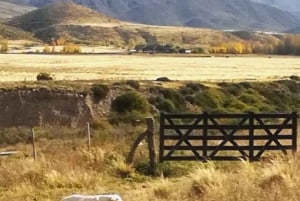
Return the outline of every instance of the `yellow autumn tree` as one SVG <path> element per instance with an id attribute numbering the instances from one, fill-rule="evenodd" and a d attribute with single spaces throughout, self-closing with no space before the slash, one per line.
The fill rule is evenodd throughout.
<path id="1" fill-rule="evenodd" d="M 71 43 L 64 45 L 63 48 L 62 53 L 67 54 L 74 54 L 81 53 L 81 47 L 78 45 Z"/>
<path id="2" fill-rule="evenodd" d="M 43 53 L 50 53 L 51 49 L 50 49 L 49 45 L 45 45 L 43 51 Z"/>
<path id="3" fill-rule="evenodd" d="M 2 53 L 6 53 L 8 50 L 8 42 L 4 40 L 5 41 L 0 41 L 0 52 Z"/>

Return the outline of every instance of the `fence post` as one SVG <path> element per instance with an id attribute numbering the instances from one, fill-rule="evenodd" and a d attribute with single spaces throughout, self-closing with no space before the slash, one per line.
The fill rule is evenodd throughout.
<path id="1" fill-rule="evenodd" d="M 159 161 L 161 164 L 164 160 L 164 131 L 165 119 L 165 115 L 166 114 L 162 113 L 160 115 L 160 126 L 159 141 Z"/>
<path id="2" fill-rule="evenodd" d="M 293 152 L 294 154 L 297 150 L 297 129 L 298 125 L 297 127 L 298 122 L 297 119 L 298 119 L 298 115 L 297 112 L 293 112 L 292 115 L 293 115 L 292 120 L 293 128 L 291 129 L 293 129 L 292 133 L 293 137 L 292 146 Z"/>
<path id="3" fill-rule="evenodd" d="M 88 144 L 88 149 L 90 149 L 91 145 L 91 137 L 90 124 L 91 123 L 87 122 L 87 130 Z"/>
<path id="4" fill-rule="evenodd" d="M 204 159 L 207 160 L 207 155 L 208 157 L 207 153 L 208 139 L 207 140 L 208 130 L 208 114 L 209 113 L 205 112 L 203 114 L 203 143 L 202 141 L 203 145 L 203 151 L 202 149 Z"/>
<path id="5" fill-rule="evenodd" d="M 37 155 L 35 143 L 35 133 L 34 128 L 31 129 L 32 133 L 31 131 L 32 136 L 31 137 L 32 141 L 33 155 L 34 160 L 37 160 Z"/>
<path id="6" fill-rule="evenodd" d="M 146 118 L 147 126 L 147 132 L 148 142 L 149 156 L 150 162 L 149 167 L 149 171 L 152 175 L 155 171 L 156 165 L 156 157 L 154 141 L 154 121 L 152 117 L 148 118 Z"/>
<path id="7" fill-rule="evenodd" d="M 254 114 L 253 112 L 249 112 L 249 139 L 249 160 L 252 161 L 254 160 Z"/>

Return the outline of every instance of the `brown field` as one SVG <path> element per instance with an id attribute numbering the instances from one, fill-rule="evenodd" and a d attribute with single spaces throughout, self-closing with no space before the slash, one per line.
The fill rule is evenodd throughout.
<path id="1" fill-rule="evenodd" d="M 228 58 L 224 57 L 204 57 L 182 56 L 148 55 L 52 55 L 9 54 L 2 54 L 0 57 L 0 79 L 2 82 L 17 81 L 31 81 L 36 80 L 36 75 L 41 72 L 51 73 L 58 80 L 93 80 L 97 79 L 112 80 L 124 80 L 128 79 L 147 80 L 153 80 L 159 77 L 166 76 L 173 80 L 221 81 L 239 81 L 243 80 L 250 81 L 275 80 L 289 77 L 291 75 L 300 75 L 300 63 L 298 57 L 279 57 L 257 56 L 242 57 L 232 56 Z"/>

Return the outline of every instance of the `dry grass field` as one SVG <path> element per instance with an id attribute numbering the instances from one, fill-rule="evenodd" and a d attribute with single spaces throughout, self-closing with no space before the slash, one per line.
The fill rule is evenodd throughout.
<path id="1" fill-rule="evenodd" d="M 8 157 L 0 157 L 0 201 L 59 201 L 62 197 L 73 193 L 92 194 L 112 192 L 119 193 L 125 201 L 217 201 L 263 201 L 267 200 L 278 201 L 298 201 L 300 196 L 300 154 L 284 156 L 280 154 L 269 154 L 260 162 L 250 163 L 246 161 L 232 162 L 210 162 L 206 163 L 190 162 L 169 162 L 158 164 L 155 176 L 146 175 L 147 170 L 148 156 L 146 143 L 138 147 L 134 163 L 130 165 L 125 163 L 125 159 L 135 138 L 140 133 L 145 130 L 145 124 L 135 126 L 123 124 L 111 125 L 106 121 L 98 121 L 98 127 L 93 130 L 92 146 L 89 150 L 86 145 L 86 128 L 75 130 L 64 128 L 51 127 L 46 130 L 42 128 L 36 128 L 36 145 L 38 154 L 36 162 L 32 158 L 32 146 L 25 140 L 20 143 L 9 145 L 5 144 L 5 136 L 0 136 L 1 143 L 0 150 L 19 150 L 18 154 Z M 115 80 L 137 79 L 142 80 L 153 80 L 159 77 L 166 76 L 173 80 L 226 81 L 260 81 L 281 79 L 294 75 L 300 75 L 300 63 L 298 57 L 271 57 L 266 56 L 256 57 L 195 57 L 191 55 L 182 56 L 152 55 L 58 55 L 0 54 L 0 81 L 3 86 L 15 81 L 35 81 L 38 73 L 43 72 L 51 73 L 58 80 L 92 80 L 96 79 Z M 21 136 L 25 139 L 30 130 L 26 129 L 10 128 L 4 132 L 10 139 Z M 154 133 L 158 133 L 158 124 Z M 156 137 L 156 148 L 159 141 Z"/>
<path id="2" fill-rule="evenodd" d="M 224 57 L 203 57 L 181 56 L 147 55 L 51 55 L 6 54 L 0 55 L 0 79 L 2 82 L 9 81 L 31 81 L 36 80 L 36 75 L 40 72 L 52 73 L 56 80 L 93 80 L 97 79 L 112 80 L 124 80 L 128 79 L 147 80 L 153 80 L 159 77 L 166 76 L 173 80 L 187 80 L 210 81 L 238 81 L 243 80 L 250 81 L 273 80 L 285 78 L 291 75 L 300 75 L 300 63 L 298 57 L 275 57 L 269 58 L 268 56 L 248 57 L 242 57 L 232 56 L 228 58 Z"/>

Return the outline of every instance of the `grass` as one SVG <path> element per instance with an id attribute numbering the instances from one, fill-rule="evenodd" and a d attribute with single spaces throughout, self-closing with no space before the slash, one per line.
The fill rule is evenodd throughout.
<path id="1" fill-rule="evenodd" d="M 211 201 L 220 200 L 228 201 L 245 200 L 261 201 L 269 199 L 273 200 L 296 201 L 300 193 L 300 154 L 283 156 L 278 152 L 266 155 L 262 161 L 253 163 L 247 161 L 231 162 L 210 162 L 206 163 L 192 162 L 165 162 L 158 165 L 155 177 L 147 174 L 147 160 L 148 162 L 147 144 L 140 145 L 137 151 L 134 163 L 129 165 L 124 162 L 131 144 L 137 135 L 145 130 L 145 125 L 129 125 L 123 124 L 111 126 L 107 121 L 100 119 L 92 123 L 92 147 L 88 149 L 85 133 L 79 129 L 51 128 L 36 128 L 37 149 L 38 153 L 37 161 L 32 160 L 31 152 L 31 146 L 26 138 L 1 145 L 1 150 L 8 149 L 20 150 L 19 154 L 9 157 L 0 157 L 0 200 L 38 200 L 55 201 L 74 192 L 88 194 L 115 192 L 120 194 L 124 200 L 142 201 L 157 200 L 182 200 L 186 201 L 199 200 Z M 7 130 L 7 132 L 15 133 L 15 130 Z"/>
<path id="2" fill-rule="evenodd" d="M 147 144 L 143 142 L 138 148 L 133 164 L 129 165 L 124 162 L 132 144 L 138 134 L 146 130 L 143 123 L 134 125 L 121 123 L 117 125 L 111 125 L 105 117 L 91 122 L 92 134 L 92 147 L 87 149 L 86 128 L 72 129 L 57 127 L 46 128 L 40 127 L 36 129 L 37 149 L 38 153 L 37 162 L 32 159 L 32 148 L 26 134 L 31 130 L 23 128 L 13 128 L 2 130 L 1 135 L 1 150 L 19 150 L 19 154 L 9 157 L 0 157 L 0 200 L 39 200 L 52 201 L 59 200 L 64 196 L 74 193 L 91 194 L 113 192 L 119 193 L 126 200 L 138 201 L 171 200 L 190 201 L 197 200 L 213 201 L 217 200 L 228 201 L 257 201 L 270 200 L 297 201 L 300 195 L 300 154 L 283 156 L 278 153 L 269 154 L 260 162 L 250 163 L 246 161 L 232 162 L 210 162 L 206 163 L 190 162 L 166 162 L 157 165 L 156 175 L 152 176 L 148 174 L 148 162 Z M 186 96 L 192 96 L 198 106 L 191 110 L 191 103 L 186 109 L 197 113 L 204 107 L 214 112 L 213 108 L 223 112 L 235 112 L 258 111 L 289 112 L 299 108 L 298 90 L 299 84 L 298 79 L 270 82 L 215 83 L 184 82 L 160 83 L 145 81 L 140 81 L 140 93 L 149 96 L 149 94 L 161 96 L 176 105 L 183 104 Z M 104 84 L 110 87 L 116 87 L 125 91 L 132 88 L 123 82 L 113 84 L 113 81 L 83 81 L 74 83 L 69 81 L 52 81 L 47 83 L 41 82 L 35 82 L 9 83 L 3 84 L 12 88 L 24 84 L 32 87 L 43 86 L 76 91 L 89 91 L 92 84 Z M 152 93 L 148 88 L 152 86 Z M 156 137 L 156 146 L 159 141 Z M 286 100 L 282 100 L 283 94 Z"/>
<path id="3" fill-rule="evenodd" d="M 292 75 L 300 75 L 298 57 L 276 57 L 272 58 L 262 57 L 240 57 L 222 58 L 218 57 L 212 58 L 176 56 L 151 55 L 55 55 L 9 55 L 0 55 L 0 65 L 1 79 L 3 82 L 16 81 L 35 81 L 37 74 L 41 72 L 50 74 L 54 76 L 56 80 L 67 80 L 71 81 L 86 80 L 122 80 L 124 81 L 132 79 L 137 80 L 154 80 L 160 77 L 165 76 L 172 80 L 207 81 L 227 82 L 250 81 L 250 82 L 257 81 L 276 80 L 290 77 Z M 290 66 L 288 69 L 284 66 Z"/>

